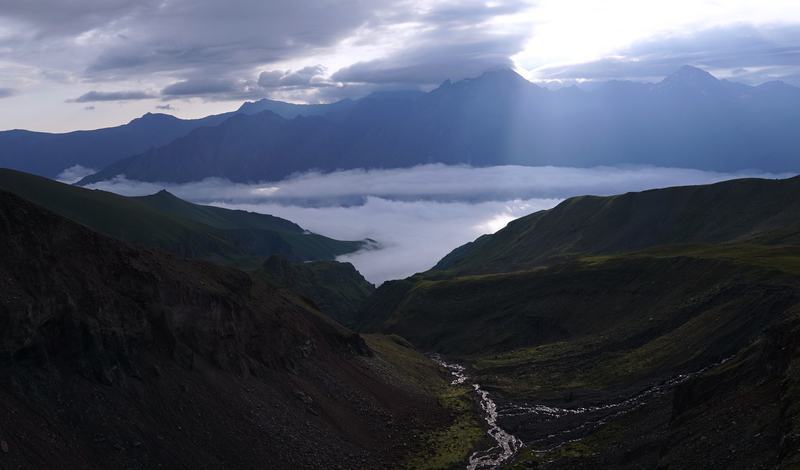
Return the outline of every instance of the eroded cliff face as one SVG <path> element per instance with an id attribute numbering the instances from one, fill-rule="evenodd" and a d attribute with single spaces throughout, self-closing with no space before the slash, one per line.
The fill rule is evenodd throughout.
<path id="1" fill-rule="evenodd" d="M 200 262 L 184 262 L 162 253 L 138 248 L 101 236 L 12 195 L 0 192 L 0 238 L 4 250 L 0 265 L 0 458 L 3 468 L 155 468 L 251 468 L 384 466 L 401 459 L 414 444 L 414 434 L 444 416 L 431 398 L 392 386 L 370 363 L 376 359 L 361 337 L 323 317 L 284 290 L 280 291 L 239 271 Z"/>

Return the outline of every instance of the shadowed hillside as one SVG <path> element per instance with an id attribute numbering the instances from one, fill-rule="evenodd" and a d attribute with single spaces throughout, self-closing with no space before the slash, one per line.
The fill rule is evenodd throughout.
<path id="1" fill-rule="evenodd" d="M 0 240 L 6 249 L 0 263 L 0 429 L 3 468 L 265 468 L 387 467 L 406 460 L 411 452 L 427 452 L 427 436 L 461 415 L 440 406 L 436 398 L 446 387 L 433 363 L 394 340 L 378 336 L 362 337 L 328 320 L 297 297 L 242 272 L 202 262 L 181 261 L 160 252 L 137 248 L 91 231 L 9 193 L 0 190 Z"/>
<path id="2" fill-rule="evenodd" d="M 299 263 L 293 263 L 286 258 L 278 255 L 274 255 L 266 260 L 257 274 L 273 284 L 296 292 L 308 299 L 338 322 L 349 327 L 354 326 L 358 314 L 369 297 L 375 291 L 375 286 L 368 282 L 355 268 L 352 264 L 333 261 L 318 261 Z"/>
<path id="3" fill-rule="evenodd" d="M 16 171 L 0 169 L 0 188 L 10 191 L 95 230 L 119 239 L 166 250 L 186 258 L 198 258 L 245 267 L 256 267 L 268 256 L 278 253 L 296 260 L 308 260 L 333 259 L 337 256 L 360 249 L 364 243 L 356 241 L 340 241 L 307 232 L 299 226 L 289 221 L 268 215 L 197 205 L 184 201 L 165 191 L 147 197 L 126 197 L 104 191 L 84 189 Z"/>

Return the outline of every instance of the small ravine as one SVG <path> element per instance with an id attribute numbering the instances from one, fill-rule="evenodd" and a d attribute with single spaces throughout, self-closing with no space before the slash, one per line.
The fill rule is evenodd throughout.
<path id="1" fill-rule="evenodd" d="M 499 406 L 478 383 L 470 383 L 480 401 L 484 419 L 489 427 L 487 433 L 497 444 L 487 449 L 474 452 L 469 458 L 467 470 L 496 468 L 510 459 L 525 445 L 521 439 L 502 428 L 497 420 L 501 416 L 507 425 L 512 423 L 516 433 L 521 432 L 535 453 L 546 453 L 566 444 L 580 440 L 606 423 L 622 416 L 644 405 L 653 399 L 668 393 L 678 385 L 710 369 L 726 362 L 729 358 L 687 374 L 681 374 L 650 386 L 628 398 L 600 405 L 569 408 L 563 408 L 532 403 L 506 402 Z M 460 385 L 468 383 L 469 379 L 464 366 L 447 362 L 436 354 L 431 358 L 453 376 L 452 385 Z"/>
<path id="2" fill-rule="evenodd" d="M 487 391 L 483 390 L 478 383 L 472 383 L 473 390 L 480 399 L 480 405 L 484 415 L 484 419 L 489 427 L 487 433 L 497 444 L 488 449 L 474 452 L 469 458 L 467 469 L 471 470 L 496 468 L 513 456 L 523 445 L 522 441 L 499 426 L 497 422 L 498 416 L 497 406 Z M 463 366 L 445 361 L 439 356 L 433 356 L 433 360 L 450 372 L 453 377 L 452 385 L 460 385 L 466 383 L 469 378 Z"/>

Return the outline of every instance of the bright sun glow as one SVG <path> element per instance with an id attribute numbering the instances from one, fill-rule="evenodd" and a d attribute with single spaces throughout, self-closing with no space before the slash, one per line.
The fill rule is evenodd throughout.
<path id="1" fill-rule="evenodd" d="M 800 21 L 800 2 L 793 0 L 772 0 L 761 2 L 754 2 L 750 0 L 673 0 L 668 2 L 633 0 L 607 0 L 600 2 L 589 0 L 543 0 L 529 12 L 532 25 L 532 34 L 524 49 L 512 58 L 518 66 L 530 71 L 547 66 L 585 62 L 616 54 L 622 49 L 638 41 L 656 36 L 682 34 L 697 28 L 708 28 L 742 23 L 755 24 L 767 24 Z"/>
<path id="2" fill-rule="evenodd" d="M 505 227 L 510 222 L 516 218 L 516 217 L 506 212 L 495 215 L 490 219 L 479 224 L 474 227 L 475 231 L 480 234 L 487 233 L 494 233 Z"/>

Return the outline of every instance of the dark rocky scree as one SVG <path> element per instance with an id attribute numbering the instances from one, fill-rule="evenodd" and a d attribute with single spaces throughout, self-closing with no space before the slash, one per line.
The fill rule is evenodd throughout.
<path id="1" fill-rule="evenodd" d="M 4 250 L 0 269 L 0 468 L 328 468 L 389 467 L 416 446 L 413 435 L 448 418 L 431 399 L 394 387 L 371 366 L 371 352 L 361 337 L 333 323 L 295 298 L 239 271 L 200 262 L 185 262 L 156 251 L 135 248 L 92 232 L 8 193 L 0 192 L 0 236 Z"/>

